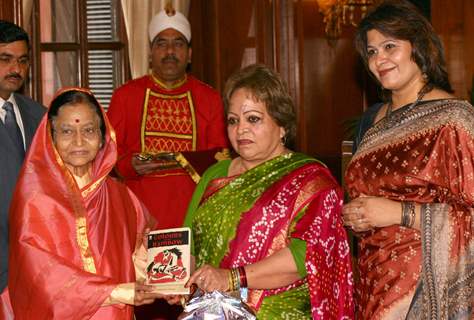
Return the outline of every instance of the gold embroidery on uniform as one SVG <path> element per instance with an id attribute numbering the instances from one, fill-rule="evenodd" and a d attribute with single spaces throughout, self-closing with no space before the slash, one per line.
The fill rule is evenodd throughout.
<path id="1" fill-rule="evenodd" d="M 195 151 L 196 149 L 196 138 L 197 126 L 196 121 L 194 108 L 193 101 L 191 95 L 191 94 L 189 91 L 187 92 L 189 104 L 190 108 L 192 121 L 193 133 L 193 137 L 192 150 Z"/>
<path id="2" fill-rule="evenodd" d="M 190 91 L 181 94 L 173 95 L 169 95 L 157 93 L 148 88 L 145 95 L 145 102 L 144 102 L 142 119 L 140 136 L 141 142 L 141 153 L 150 153 L 150 150 L 147 150 L 146 142 L 145 140 L 147 136 L 164 137 L 175 138 L 185 140 L 190 140 L 192 146 L 190 151 L 195 151 L 197 144 L 197 124 L 193 101 L 192 96 Z M 166 100 L 182 99 L 185 98 L 187 99 L 190 114 L 191 118 L 192 134 L 184 134 L 165 132 L 151 131 L 147 131 L 146 129 L 150 98 L 151 96 Z M 172 150 L 160 150 L 163 151 L 174 151 Z"/>
<path id="3" fill-rule="evenodd" d="M 170 86 L 169 86 L 165 84 L 157 78 L 155 77 L 153 73 L 151 73 L 151 77 L 156 84 L 157 84 L 164 89 L 168 90 L 172 90 L 182 86 L 187 80 L 187 75 L 185 74 L 184 78 L 176 83 Z"/>
<path id="4" fill-rule="evenodd" d="M 157 136 L 168 137 L 172 137 L 184 139 L 189 139 L 189 140 L 193 139 L 193 135 L 179 134 L 175 134 L 163 132 L 151 132 L 147 131 L 146 134 L 148 136 Z"/>
<path id="5" fill-rule="evenodd" d="M 144 105 L 142 109 L 143 110 L 141 126 L 140 131 L 141 154 L 146 152 L 145 143 L 145 132 L 146 120 L 148 112 L 148 106 L 151 89 L 147 88 L 146 91 Z"/>

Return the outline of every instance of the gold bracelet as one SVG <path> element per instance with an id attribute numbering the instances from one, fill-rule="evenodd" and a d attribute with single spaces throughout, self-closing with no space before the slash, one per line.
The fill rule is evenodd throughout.
<path id="1" fill-rule="evenodd" d="M 234 270 L 234 277 L 235 283 L 236 285 L 235 290 L 240 290 L 240 280 L 239 273 L 237 268 L 232 269 Z"/>
<path id="2" fill-rule="evenodd" d="M 228 278 L 228 291 L 233 291 L 233 286 L 234 286 L 233 284 L 232 269 L 229 269 Z"/>
<path id="3" fill-rule="evenodd" d="M 237 268 L 233 268 L 229 270 L 229 291 L 235 291 L 240 289 L 240 283 L 239 274 Z"/>

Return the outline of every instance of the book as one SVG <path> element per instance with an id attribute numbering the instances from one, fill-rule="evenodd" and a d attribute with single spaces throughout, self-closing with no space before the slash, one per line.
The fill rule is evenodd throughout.
<path id="1" fill-rule="evenodd" d="M 191 260 L 190 249 L 191 233 L 190 228 L 174 228 L 170 229 L 155 230 L 150 232 L 147 239 L 148 244 L 147 259 L 147 283 L 156 287 L 155 291 L 164 294 L 189 294 L 189 288 L 183 287 L 189 279 L 191 270 L 190 269 Z"/>

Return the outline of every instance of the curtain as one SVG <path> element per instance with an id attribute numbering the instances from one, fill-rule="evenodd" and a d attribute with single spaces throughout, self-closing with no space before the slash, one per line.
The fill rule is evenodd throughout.
<path id="1" fill-rule="evenodd" d="M 76 17 L 78 13 L 76 11 L 76 4 L 77 0 L 40 0 L 36 2 L 33 0 L 22 0 L 22 7 L 23 12 L 22 21 L 22 26 L 29 35 L 31 44 L 36 39 L 33 39 L 33 30 L 35 29 L 32 23 L 37 23 L 36 27 L 40 27 L 40 42 L 77 42 Z M 46 52 L 40 50 L 41 68 L 40 72 L 42 83 L 42 103 L 48 105 L 57 90 L 62 87 L 67 86 L 75 86 L 79 85 L 78 55 L 74 50 L 70 51 L 56 51 Z M 33 13 L 40 15 L 33 19 Z"/>
<path id="2" fill-rule="evenodd" d="M 23 12 L 22 19 L 22 26 L 26 32 L 27 31 L 31 36 L 31 19 L 33 4 L 33 0 L 23 0 L 22 3 L 22 14 Z"/>
<path id="3" fill-rule="evenodd" d="M 137 78 L 149 73 L 150 65 L 150 45 L 148 37 L 148 26 L 152 17 L 165 8 L 168 1 L 164 0 L 151 0 L 147 1 L 125 0 L 121 0 L 125 23 L 128 41 L 130 62 L 130 66 L 132 78 Z M 187 16 L 188 16 L 190 0 L 172 0 L 173 8 Z"/>

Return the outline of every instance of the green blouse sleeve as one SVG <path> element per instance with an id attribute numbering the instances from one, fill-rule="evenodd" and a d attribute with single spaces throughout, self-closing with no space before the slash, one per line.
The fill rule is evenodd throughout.
<path id="1" fill-rule="evenodd" d="M 289 245 L 290 252 L 291 252 L 298 270 L 298 274 L 303 278 L 307 275 L 307 272 L 305 264 L 306 258 L 306 241 L 298 238 L 291 238 Z M 292 223 L 291 229 L 293 229 L 297 223 L 303 216 L 308 208 L 308 206 L 306 206 L 298 213 L 296 217 Z"/>
<path id="2" fill-rule="evenodd" d="M 296 238 L 291 238 L 291 240 L 289 246 L 290 251 L 292 254 L 297 267 L 298 273 L 303 279 L 305 277 L 307 273 L 305 265 L 306 253 L 306 241 Z"/>
<path id="3" fill-rule="evenodd" d="M 231 160 L 223 160 L 213 165 L 205 171 L 193 194 L 191 201 L 189 205 L 184 223 L 184 226 L 192 229 L 193 225 L 193 220 L 197 209 L 201 201 L 203 195 L 210 181 L 216 178 L 227 176 L 229 165 L 230 167 Z M 296 263 L 298 272 L 301 277 L 305 277 L 306 275 L 305 261 L 306 255 L 306 242 L 300 239 L 292 238 L 289 245 L 290 252 L 291 252 Z M 192 243 L 191 248 L 191 252 L 194 256 L 194 248 Z"/>
<path id="4" fill-rule="evenodd" d="M 223 177 L 227 176 L 229 165 L 230 167 L 231 160 L 222 160 L 207 169 L 204 173 L 194 192 L 188 208 L 184 223 L 184 226 L 192 229 L 192 224 L 196 211 L 199 206 L 202 197 L 210 181 L 216 178 Z M 191 254 L 195 255 L 194 254 L 194 250 L 193 243 L 191 243 Z"/>

